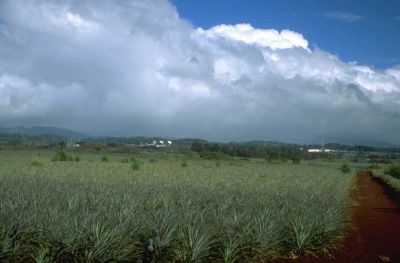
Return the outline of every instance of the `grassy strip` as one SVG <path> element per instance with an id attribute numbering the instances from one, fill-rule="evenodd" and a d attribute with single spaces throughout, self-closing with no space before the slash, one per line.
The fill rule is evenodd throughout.
<path id="1" fill-rule="evenodd" d="M 384 182 L 392 188 L 398 193 L 400 194 L 400 179 L 395 178 L 392 176 L 378 173 L 373 171 L 373 173 L 372 171 L 373 177 L 381 179 Z"/>

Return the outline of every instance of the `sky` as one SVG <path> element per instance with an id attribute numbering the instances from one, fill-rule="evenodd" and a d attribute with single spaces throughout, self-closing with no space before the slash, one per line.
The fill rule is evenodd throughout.
<path id="1" fill-rule="evenodd" d="M 242 140 L 274 140 L 304 143 L 317 143 L 323 140 L 352 139 L 367 139 L 400 143 L 400 4 L 395 1 L 296 1 L 282 0 L 270 1 L 152 0 L 101 0 L 97 1 L 81 0 L 0 0 L 0 126 L 31 125 L 55 126 L 72 129 L 94 135 L 137 136 L 199 137 L 217 141 Z"/>
<path id="2" fill-rule="evenodd" d="M 193 25 L 207 28 L 219 24 L 234 24 L 246 22 L 258 28 L 290 29 L 300 33 L 307 39 L 312 47 L 317 47 L 339 57 L 345 62 L 354 61 L 382 69 L 400 64 L 400 4 L 399 0 L 386 0 L 382 1 L 372 0 L 304 0 L 300 1 L 292 0 L 268 0 L 264 1 L 254 0 L 245 1 L 241 0 L 173 0 L 181 16 L 191 21 Z"/>

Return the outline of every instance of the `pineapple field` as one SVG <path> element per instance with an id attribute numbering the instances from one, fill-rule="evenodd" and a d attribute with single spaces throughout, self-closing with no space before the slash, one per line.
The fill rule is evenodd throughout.
<path id="1" fill-rule="evenodd" d="M 206 160 L 194 155 L 156 153 L 129 154 L 89 151 L 70 151 L 61 156 L 54 150 L 26 150 L 4 149 L 0 151 L 0 262 L 231 262 L 268 262 L 282 258 L 294 258 L 300 255 L 329 254 L 334 251 L 345 235 L 348 205 L 350 201 L 349 192 L 355 177 L 353 172 L 345 173 L 340 170 L 341 163 L 317 161 L 303 161 L 299 164 L 252 158 L 248 159 L 226 158 L 219 160 Z"/>

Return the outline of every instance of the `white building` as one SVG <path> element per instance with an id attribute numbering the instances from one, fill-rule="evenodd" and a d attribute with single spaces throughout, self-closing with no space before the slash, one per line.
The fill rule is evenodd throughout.
<path id="1" fill-rule="evenodd" d="M 319 153 L 323 152 L 327 153 L 334 152 L 336 151 L 331 149 L 326 149 L 322 148 L 320 149 L 308 149 L 307 151 L 310 153 Z"/>

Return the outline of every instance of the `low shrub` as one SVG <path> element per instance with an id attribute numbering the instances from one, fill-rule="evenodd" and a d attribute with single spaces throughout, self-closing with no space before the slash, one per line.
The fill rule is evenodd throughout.
<path id="1" fill-rule="evenodd" d="M 187 167 L 188 165 L 188 163 L 186 159 L 184 160 L 183 161 L 181 165 L 183 167 Z"/>
<path id="2" fill-rule="evenodd" d="M 103 156 L 101 160 L 103 162 L 109 162 L 110 160 L 108 156 Z"/>
<path id="3" fill-rule="evenodd" d="M 342 164 L 341 168 L 339 169 L 344 173 L 350 173 L 351 171 L 351 169 L 349 165 L 347 164 Z"/>
<path id="4" fill-rule="evenodd" d="M 135 161 L 131 164 L 131 168 L 134 170 L 139 170 L 140 169 L 140 165 L 138 161 Z"/>
<path id="5" fill-rule="evenodd" d="M 76 156 L 75 159 L 76 162 L 80 162 L 81 160 L 80 156 Z"/>
<path id="6" fill-rule="evenodd" d="M 393 165 L 389 167 L 385 170 L 384 174 L 389 175 L 395 178 L 396 178 L 400 179 L 400 166 Z"/>
<path id="7" fill-rule="evenodd" d="M 68 155 L 65 151 L 61 150 L 59 150 L 55 155 L 52 160 L 53 161 L 67 161 L 69 160 L 69 156 Z"/>

